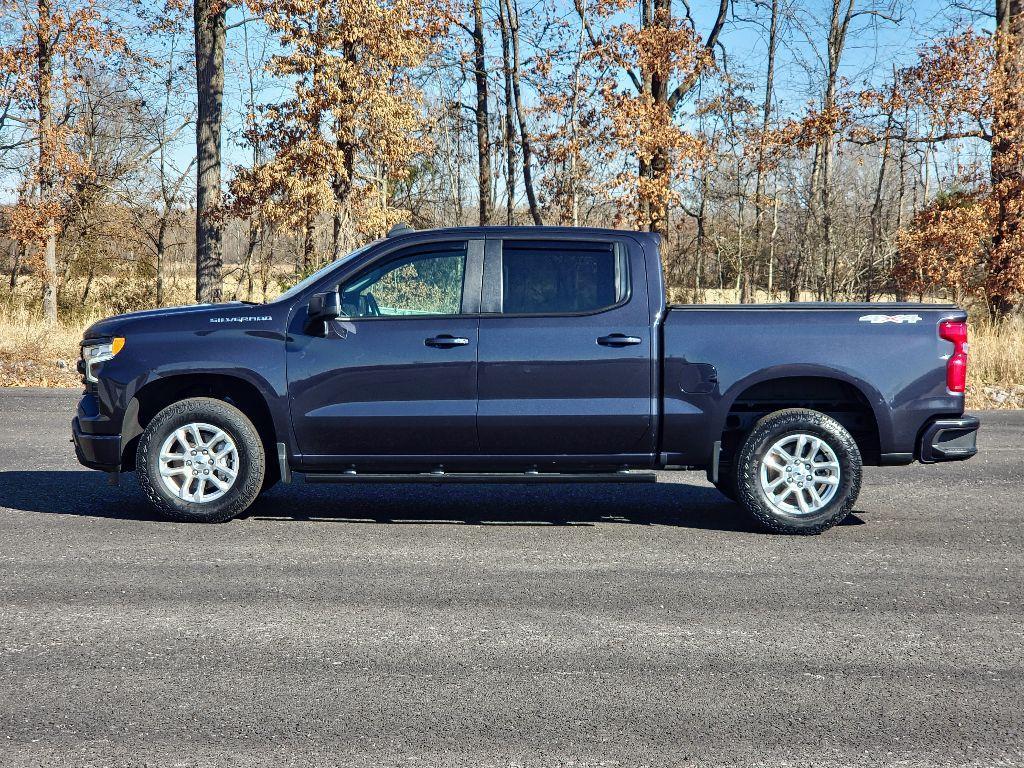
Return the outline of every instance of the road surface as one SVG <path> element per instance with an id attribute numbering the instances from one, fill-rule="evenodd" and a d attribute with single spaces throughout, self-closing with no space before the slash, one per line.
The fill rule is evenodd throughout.
<path id="1" fill-rule="evenodd" d="M 1024 751 L 1024 412 L 985 413 L 978 458 L 962 464 L 868 470 L 856 513 L 846 524 L 813 539 L 761 534 L 696 472 L 673 475 L 657 486 L 280 486 L 258 502 L 244 519 L 220 526 L 176 525 L 155 520 L 130 475 L 116 488 L 76 464 L 68 439 L 74 392 L 0 391 L 0 766 L 672 766 L 705 765 L 813 766 L 1022 765 Z"/>

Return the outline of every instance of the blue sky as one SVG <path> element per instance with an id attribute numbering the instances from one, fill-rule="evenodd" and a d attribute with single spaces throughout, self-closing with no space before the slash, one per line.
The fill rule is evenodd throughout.
<path id="1" fill-rule="evenodd" d="M 878 9 L 900 20 L 896 22 L 867 14 L 854 20 L 843 61 L 842 74 L 857 88 L 878 83 L 896 67 L 912 62 L 917 48 L 951 30 L 965 12 L 950 9 L 948 2 L 884 0 L 873 6 L 858 0 L 858 10 Z M 819 57 L 825 46 L 831 0 L 779 0 L 789 12 L 781 34 L 782 46 L 778 53 L 776 83 L 778 110 L 782 115 L 797 112 L 818 93 L 823 70 Z M 728 53 L 727 67 L 733 75 L 751 84 L 750 98 L 759 100 L 763 91 L 767 43 L 764 7 L 758 12 L 750 0 L 735 2 L 722 41 Z M 264 31 L 258 22 L 230 29 L 225 100 L 226 133 L 223 141 L 226 164 L 247 164 L 251 157 L 234 141 L 243 125 L 246 84 L 245 47 L 257 58 Z M 691 4 L 699 33 L 704 34 L 710 28 L 718 3 L 711 0 L 692 0 Z M 190 128 L 182 132 L 172 151 L 173 162 L 184 169 L 194 155 L 193 134 Z M 186 73 L 174 102 L 184 111 L 191 110 L 195 100 L 190 74 Z M 283 84 L 264 81 L 263 100 L 271 100 L 282 92 Z M 544 0 L 519 0 L 524 29 L 530 9 Z M 553 0 L 567 18 L 575 19 L 572 0 Z M 157 45 L 155 40 L 136 40 L 137 48 L 152 52 Z M 243 19 L 244 10 L 236 7 L 229 11 L 229 24 Z M 492 57 L 500 54 L 496 29 L 489 40 Z M 1 182 L 3 198 L 11 195 L 10 184 Z M 143 8 L 155 8 L 157 0 L 144 0 Z M 979 26 L 991 25 L 980 16 Z"/>

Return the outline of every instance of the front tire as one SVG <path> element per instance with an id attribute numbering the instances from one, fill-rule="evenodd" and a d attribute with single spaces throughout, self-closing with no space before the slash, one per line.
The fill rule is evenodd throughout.
<path id="1" fill-rule="evenodd" d="M 146 427 L 139 441 L 136 457 L 137 474 L 140 484 L 153 506 L 165 517 L 182 522 L 225 522 L 244 512 L 261 492 L 266 472 L 266 458 L 262 440 L 254 425 L 240 410 L 225 402 L 210 398 L 189 398 L 169 405 L 155 416 Z"/>
<path id="2" fill-rule="evenodd" d="M 785 534 L 818 534 L 847 518 L 859 493 L 862 476 L 862 459 L 857 444 L 847 430 L 834 419 L 822 413 L 806 409 L 788 409 L 768 414 L 758 421 L 740 448 L 735 465 L 738 500 L 766 529 Z"/>

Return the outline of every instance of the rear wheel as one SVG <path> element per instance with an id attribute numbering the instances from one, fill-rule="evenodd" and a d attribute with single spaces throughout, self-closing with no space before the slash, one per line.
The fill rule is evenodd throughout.
<path id="1" fill-rule="evenodd" d="M 136 462 L 139 482 L 156 509 L 171 519 L 194 522 L 224 522 L 238 515 L 250 506 L 261 490 L 265 477 L 265 452 L 258 431 L 243 413 L 230 404 L 212 398 L 191 398 L 174 403 L 158 413 L 146 427 L 138 444 Z"/>
<path id="2" fill-rule="evenodd" d="M 860 489 L 862 470 L 862 459 L 854 438 L 837 422 L 823 413 L 805 409 L 789 409 L 769 414 L 758 421 L 740 448 L 734 469 L 738 501 L 766 528 L 782 533 L 801 534 L 817 534 L 842 521 L 851 511 Z"/>

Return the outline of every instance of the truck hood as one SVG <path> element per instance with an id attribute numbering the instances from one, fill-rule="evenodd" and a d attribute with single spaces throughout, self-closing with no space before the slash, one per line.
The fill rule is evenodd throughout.
<path id="1" fill-rule="evenodd" d="M 83 334 L 84 339 L 112 337 L 128 325 L 137 321 L 157 321 L 161 319 L 178 320 L 196 318 L 228 312 L 244 307 L 254 310 L 261 310 L 265 305 L 249 305 L 239 301 L 193 305 L 145 310 L 118 315 L 98 321 L 86 329 Z"/>

